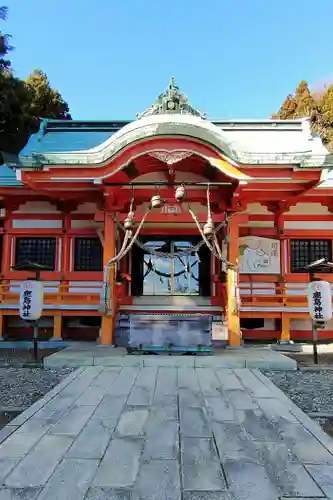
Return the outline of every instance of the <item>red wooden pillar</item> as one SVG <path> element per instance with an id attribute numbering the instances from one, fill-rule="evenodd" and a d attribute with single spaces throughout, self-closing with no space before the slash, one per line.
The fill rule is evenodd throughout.
<path id="1" fill-rule="evenodd" d="M 103 259 L 103 268 L 107 265 L 110 259 L 114 257 L 116 248 L 115 245 L 116 243 L 115 224 L 111 214 L 106 212 L 104 218 L 104 236 Z M 114 314 L 110 315 L 102 315 L 100 340 L 101 344 L 107 345 L 108 344 L 112 344 L 113 340 Z M 113 306 L 113 312 L 115 307 L 114 300 L 115 272 L 114 266 L 112 266 L 109 273 L 108 280 L 110 291 L 110 301 Z"/>
<path id="2" fill-rule="evenodd" d="M 228 256 L 229 266 L 227 274 L 227 318 L 228 324 L 229 344 L 233 346 L 240 346 L 241 341 L 240 320 L 240 316 L 238 300 L 238 295 L 239 291 L 238 286 L 238 275 L 239 253 L 239 225 L 248 221 L 248 216 L 244 214 L 235 214 L 230 218 L 229 227 L 229 249 Z"/>

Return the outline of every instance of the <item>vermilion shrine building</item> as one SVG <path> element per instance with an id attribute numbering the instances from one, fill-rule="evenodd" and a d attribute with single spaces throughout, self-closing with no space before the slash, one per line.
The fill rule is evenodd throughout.
<path id="1" fill-rule="evenodd" d="M 4 154 L 5 163 L 0 169 L 2 275 L 0 293 L 0 332 L 3 338 L 21 338 L 31 333 L 19 316 L 19 285 L 30 273 L 10 269 L 16 264 L 28 261 L 45 265 L 50 269 L 40 274 L 45 286 L 45 306 L 40 326 L 43 338 L 98 340 L 104 344 L 128 344 L 129 330 L 139 331 L 137 342 L 145 344 L 205 344 L 211 337 L 211 320 L 224 325 L 228 343 L 238 346 L 243 339 L 309 339 L 312 333 L 306 302 L 307 275 L 303 267 L 312 261 L 324 257 L 332 261 L 333 215 L 333 185 L 330 175 L 332 158 L 319 138 L 312 134 L 308 120 L 208 120 L 193 108 L 173 82 L 153 106 L 132 122 L 114 120 L 107 122 L 43 120 L 38 133 L 32 136 L 17 159 Z M 333 338 L 333 323 L 319 335 Z M 178 329 L 178 336 L 171 339 L 170 332 Z M 332 274 L 321 276 L 332 283 Z M 149 329 L 158 333 L 158 340 L 149 333 Z M 158 207 L 151 208 L 153 196 Z M 132 226 L 132 235 L 123 229 Z"/>

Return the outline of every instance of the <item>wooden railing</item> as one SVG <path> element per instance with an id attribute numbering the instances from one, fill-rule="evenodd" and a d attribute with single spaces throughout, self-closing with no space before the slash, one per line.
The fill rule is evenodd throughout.
<path id="1" fill-rule="evenodd" d="M 98 306 L 100 302 L 100 292 L 103 285 L 86 283 L 87 284 L 82 284 L 82 280 L 78 285 L 72 282 L 62 282 L 59 285 L 55 284 L 44 283 L 44 303 L 50 305 L 54 305 L 56 309 L 62 305 L 73 306 L 95 305 Z M 19 301 L 19 290 L 20 286 L 19 282 L 2 281 L 0 284 L 0 303 L 3 309 L 5 305 L 18 305 Z"/>
<path id="2" fill-rule="evenodd" d="M 254 283 L 240 283 L 239 287 L 240 291 L 241 306 L 258 306 L 266 308 L 277 306 L 292 307 L 307 307 L 307 283 L 298 283 L 286 282 L 288 283 L 273 282 L 262 284 L 252 282 Z"/>
<path id="3" fill-rule="evenodd" d="M 273 282 L 261 284 L 254 282 L 252 283 L 240 283 L 239 287 L 240 291 L 240 298 L 241 306 L 259 306 L 264 309 L 278 306 L 287 307 L 307 307 L 307 283 L 283 283 Z M 92 283 L 86 282 L 84 285 L 81 280 L 79 283 L 62 281 L 60 285 L 44 282 L 45 291 L 44 296 L 44 303 L 50 306 L 54 305 L 56 310 L 62 306 L 70 306 L 74 308 L 78 305 L 80 309 L 85 306 L 96 306 L 96 311 L 100 302 L 100 293 L 102 288 L 102 284 Z M 0 299 L 1 309 L 5 309 L 6 304 L 10 307 L 18 306 L 19 302 L 19 295 L 20 283 L 3 280 L 0 283 Z M 124 291 L 116 288 L 116 293 L 114 305 L 117 312 L 120 304 L 128 298 L 123 295 Z"/>

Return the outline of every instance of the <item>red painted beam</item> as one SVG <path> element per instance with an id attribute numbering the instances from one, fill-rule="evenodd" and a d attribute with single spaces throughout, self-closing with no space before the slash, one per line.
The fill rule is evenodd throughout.
<path id="1" fill-rule="evenodd" d="M 188 212 L 177 214 L 170 214 L 158 213 L 150 212 L 146 218 L 145 223 L 154 223 L 162 225 L 166 223 L 170 224 L 188 223 L 195 224 L 191 216 Z M 218 223 L 224 221 L 224 214 L 213 214 L 212 217 L 214 222 Z M 196 214 L 199 221 L 203 223 L 207 221 L 207 213 Z M 135 221 L 138 225 L 143 215 L 143 212 L 135 212 Z M 123 222 L 127 216 L 127 214 L 119 214 L 119 221 Z M 172 235 L 175 228 L 169 228 L 169 232 Z"/>

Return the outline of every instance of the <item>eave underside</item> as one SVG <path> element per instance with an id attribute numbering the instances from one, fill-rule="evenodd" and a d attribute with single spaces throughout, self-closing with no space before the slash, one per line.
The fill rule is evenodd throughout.
<path id="1" fill-rule="evenodd" d="M 270 168 L 252 168 L 245 171 L 253 178 L 245 184 L 241 184 L 214 169 L 201 158 L 195 160 L 188 158 L 170 168 L 164 163 L 153 158 L 143 156 L 134 160 L 129 167 L 118 172 L 111 179 L 107 179 L 101 184 L 95 184 L 91 181 L 72 181 L 70 176 L 64 181 L 31 179 L 22 187 L 0 187 L 0 194 L 2 205 L 15 204 L 20 200 L 47 200 L 57 202 L 77 203 L 90 202 L 96 203 L 100 208 L 107 207 L 116 209 L 125 208 L 129 203 L 133 190 L 127 188 L 134 183 L 135 195 L 138 204 L 149 200 L 156 189 L 158 183 L 151 182 L 139 187 L 136 185 L 154 173 L 165 179 L 165 185 L 158 187 L 159 192 L 167 201 L 174 199 L 174 189 L 173 185 L 178 172 L 185 176 L 197 175 L 211 184 L 212 200 L 221 210 L 226 209 L 245 208 L 247 204 L 254 201 L 266 204 L 295 204 L 295 202 L 321 203 L 327 205 L 332 201 L 333 189 L 318 189 L 320 178 L 320 171 L 294 171 L 292 167 L 277 170 Z M 205 202 L 206 192 L 206 187 L 187 186 L 188 198 L 192 201 L 200 201 Z M 219 182 L 226 185 L 216 186 Z"/>
<path id="2" fill-rule="evenodd" d="M 88 201 L 95 202 L 102 209 L 118 210 L 127 207 L 133 193 L 128 187 L 145 179 L 146 186 L 134 187 L 136 199 L 141 203 L 148 202 L 157 187 L 154 183 L 154 173 L 159 180 L 158 191 L 167 201 L 174 198 L 174 188 L 181 179 L 184 184 L 196 176 L 212 187 L 212 198 L 217 210 L 243 210 L 249 202 L 255 201 L 277 207 L 290 205 L 301 200 L 312 202 L 329 203 L 333 190 L 327 189 L 320 189 L 321 169 L 303 170 L 291 165 L 282 166 L 278 165 L 239 166 L 207 144 L 190 139 L 160 137 L 126 146 L 119 155 L 105 164 L 67 167 L 63 166 L 48 166 L 41 170 L 30 170 L 20 171 L 20 176 L 25 188 L 0 188 L 0 197 L 8 198 L 41 196 L 45 199 L 74 203 Z M 190 201 L 200 201 L 205 204 L 206 194 L 206 187 L 187 186 Z M 150 186 L 147 180 L 152 179 Z"/>

